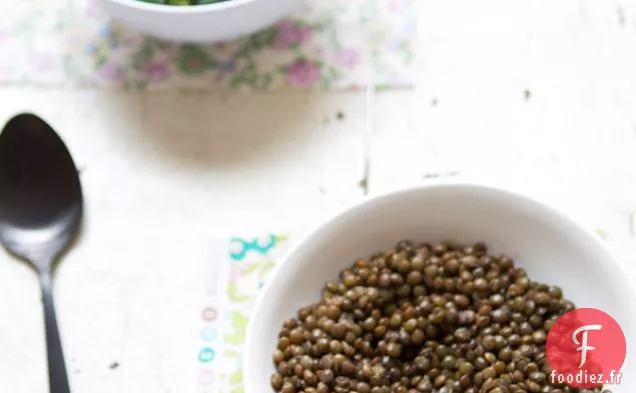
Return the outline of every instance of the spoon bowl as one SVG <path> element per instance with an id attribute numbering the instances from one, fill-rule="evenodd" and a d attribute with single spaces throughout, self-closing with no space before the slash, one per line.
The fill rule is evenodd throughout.
<path id="1" fill-rule="evenodd" d="M 6 125 L 0 137 L 0 240 L 11 253 L 32 263 L 42 262 L 42 257 L 54 258 L 68 246 L 78 232 L 82 214 L 82 193 L 78 174 L 70 153 L 56 132 L 47 124 L 33 114 L 21 114 L 11 119 Z"/>
<path id="2" fill-rule="evenodd" d="M 70 393 L 69 386 L 53 303 L 51 278 L 55 263 L 76 237 L 79 231 L 83 209 L 83 197 L 78 173 L 70 153 L 61 139 L 49 125 L 37 116 L 26 113 L 15 116 L 7 122 L 0 136 L 0 241 L 10 253 L 30 264 L 37 271 L 41 286 L 45 317 L 50 389 L 50 393 Z"/>

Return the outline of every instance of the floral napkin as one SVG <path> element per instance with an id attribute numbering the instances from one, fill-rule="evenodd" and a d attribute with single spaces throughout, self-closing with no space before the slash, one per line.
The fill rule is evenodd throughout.
<path id="1" fill-rule="evenodd" d="M 272 90 L 290 88 L 313 89 L 344 89 L 366 86 L 373 83 L 380 87 L 402 87 L 411 84 L 417 21 L 416 0 L 307 0 L 290 18 L 252 36 L 223 44 L 204 45 L 174 44 L 145 36 L 127 27 L 115 23 L 89 0 L 0 1 L 0 54 L 0 83 L 57 86 L 61 85 L 145 89 L 170 88 L 244 90 Z"/>

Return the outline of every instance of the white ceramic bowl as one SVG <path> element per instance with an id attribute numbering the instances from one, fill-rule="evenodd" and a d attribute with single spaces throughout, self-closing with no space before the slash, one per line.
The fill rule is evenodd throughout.
<path id="1" fill-rule="evenodd" d="M 230 0 L 223 2 L 205 5 L 191 6 L 173 6 L 148 3 L 136 0 L 94 0 L 116 20 L 144 33 L 170 41 L 187 42 L 215 42 L 229 40 L 250 34 L 274 24 L 291 12 L 300 0 Z"/>
<path id="2" fill-rule="evenodd" d="M 566 296 L 580 307 L 591 307 L 601 309 L 613 316 L 621 324 L 628 341 L 628 359 L 623 368 L 624 374 L 622 384 L 612 389 L 616 393 L 636 393 L 636 375 L 630 374 L 636 367 L 629 355 L 635 353 L 636 321 L 636 295 L 633 286 L 609 251 L 597 237 L 557 211 L 540 203 L 508 191 L 483 186 L 466 184 L 443 184 L 409 189 L 368 199 L 331 219 L 297 245 L 272 275 L 260 294 L 248 330 L 247 341 L 243 358 L 246 393 L 271 393 L 270 378 L 273 371 L 272 356 L 283 320 L 295 316 L 298 309 L 319 300 L 321 287 L 326 281 L 337 278 L 338 272 L 358 258 L 393 247 L 399 240 L 408 239 L 416 242 L 455 241 L 466 243 L 485 241 L 491 251 L 512 256 L 520 266 L 525 267 L 533 279 L 561 286 Z"/>

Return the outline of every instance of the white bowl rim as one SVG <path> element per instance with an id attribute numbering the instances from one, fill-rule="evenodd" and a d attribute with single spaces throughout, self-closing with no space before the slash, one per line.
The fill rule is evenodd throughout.
<path id="1" fill-rule="evenodd" d="M 190 6 L 179 6 L 162 4 L 150 3 L 138 0 L 107 0 L 113 3 L 141 11 L 163 14 L 196 14 L 217 11 L 239 7 L 258 1 L 256 0 L 228 0 L 215 3 Z"/>
<path id="2" fill-rule="evenodd" d="M 252 347 L 257 334 L 253 316 L 265 310 L 264 304 L 274 279 L 284 267 L 289 259 L 293 258 L 306 243 L 326 227 L 333 223 L 344 214 L 356 210 L 373 201 L 392 197 L 404 193 L 437 188 L 468 188 L 495 192 L 513 197 L 543 209 L 548 213 L 562 220 L 578 230 L 584 236 L 607 255 L 612 265 L 607 267 L 627 278 L 627 284 L 633 295 L 636 296 L 636 285 L 633 280 L 628 277 L 623 266 L 619 263 L 614 251 L 585 225 L 564 212 L 544 201 L 502 186 L 462 179 L 440 179 L 427 184 L 420 184 L 364 197 L 357 201 L 350 204 L 316 225 L 297 241 L 285 254 L 278 265 L 273 270 L 260 291 L 253 308 L 254 312 L 248 324 L 244 348 Z M 249 376 L 251 372 L 250 368 L 244 366 L 245 375 Z M 248 389 L 251 383 L 246 380 L 246 386 Z M 629 316 L 630 321 L 635 316 Z M 246 393 L 253 393 L 247 389 Z"/>

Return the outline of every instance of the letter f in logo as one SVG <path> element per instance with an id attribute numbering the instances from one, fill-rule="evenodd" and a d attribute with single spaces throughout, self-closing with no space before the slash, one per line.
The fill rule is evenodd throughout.
<path id="1" fill-rule="evenodd" d="M 572 339 L 575 344 L 581 346 L 576 350 L 582 352 L 580 368 L 586 363 L 587 357 L 587 352 L 596 349 L 596 348 L 587 345 L 588 341 L 588 332 L 593 330 L 597 331 L 602 329 L 602 325 L 587 325 L 581 327 L 574 332 L 572 336 Z M 582 332 L 582 342 L 579 342 L 577 335 Z"/>

